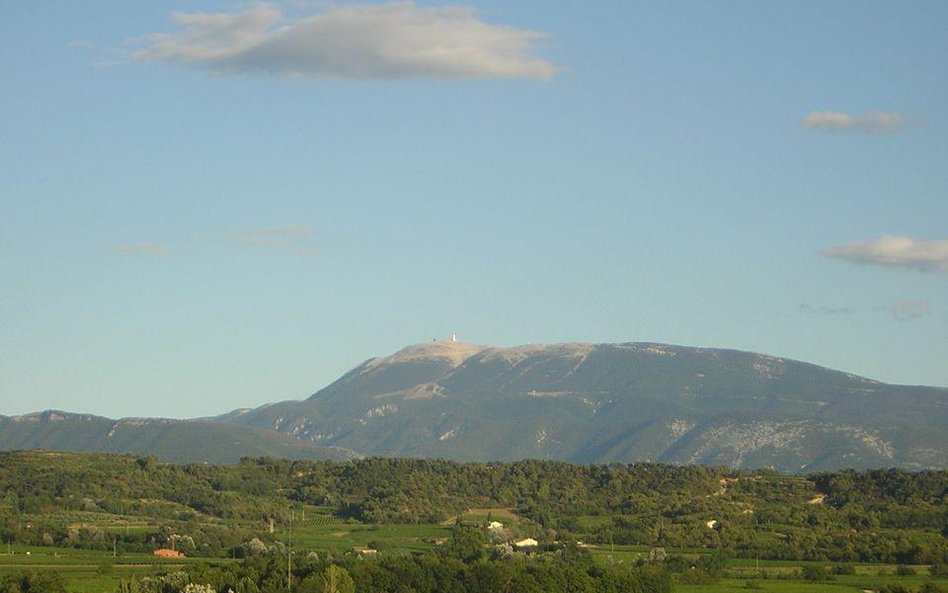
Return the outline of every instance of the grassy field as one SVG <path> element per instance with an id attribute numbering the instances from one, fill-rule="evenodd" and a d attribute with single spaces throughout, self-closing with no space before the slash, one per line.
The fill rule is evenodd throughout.
<path id="1" fill-rule="evenodd" d="M 877 590 L 881 585 L 902 584 L 916 589 L 930 578 L 925 567 L 915 567 L 916 575 L 902 576 L 895 574 L 896 567 L 891 565 L 855 565 L 856 574 L 834 576 L 830 581 L 810 583 L 799 580 L 802 563 L 765 561 L 733 560 L 728 565 L 728 577 L 714 583 L 695 585 L 676 583 L 673 591 L 681 593 L 724 593 L 756 591 L 778 593 L 861 593 L 867 590 Z M 110 553 L 62 548 L 14 547 L 12 553 L 0 552 L 0 575 L 18 570 L 59 572 L 67 579 L 71 593 L 112 593 L 121 580 L 180 569 L 189 563 L 205 561 L 197 558 L 175 559 L 161 559 L 145 554 L 130 554 L 114 557 Z M 400 554 L 436 547 L 435 539 L 450 537 L 450 528 L 438 525 L 387 525 L 373 526 L 351 525 L 306 526 L 294 534 L 294 548 L 303 553 L 308 550 L 344 552 L 367 547 L 370 542 L 378 544 L 381 554 Z M 616 545 L 614 549 L 590 548 L 594 558 L 599 563 L 631 563 L 648 552 L 648 548 Z"/>
<path id="2" fill-rule="evenodd" d="M 108 550 L 83 550 L 71 548 L 14 546 L 0 550 L 0 576 L 16 571 L 55 571 L 64 575 L 71 593 L 112 593 L 121 580 L 180 569 L 190 563 L 208 561 L 200 558 L 164 559 L 145 553 L 126 553 L 115 556 Z M 756 591 L 782 593 L 843 593 L 876 590 L 883 585 L 900 584 L 916 589 L 930 579 L 926 566 L 913 567 L 914 575 L 897 575 L 895 565 L 855 565 L 855 574 L 833 576 L 831 580 L 812 583 L 801 580 L 800 576 L 804 563 L 785 561 L 757 561 L 753 559 L 733 559 L 728 562 L 727 577 L 716 582 L 699 585 L 676 583 L 674 591 L 684 593 L 715 593 Z M 451 537 L 454 520 L 436 525 L 366 525 L 343 520 L 310 507 L 294 522 L 292 533 L 280 529 L 274 536 L 285 544 L 289 541 L 296 554 L 332 552 L 339 554 L 371 548 L 376 549 L 380 555 L 403 554 L 435 549 Z M 596 563 L 631 565 L 649 554 L 650 546 L 604 545 L 586 547 Z M 459 516 L 464 523 L 484 523 L 488 516 L 509 526 L 512 532 L 529 533 L 532 524 L 509 511 L 494 509 L 471 509 Z M 120 522 L 113 517 L 89 515 L 75 518 L 84 524 L 117 530 L 145 530 L 147 525 Z M 711 551 L 667 549 L 667 553 L 696 558 Z M 829 571 L 833 563 L 818 563 Z"/>
<path id="3" fill-rule="evenodd" d="M 866 591 L 877 591 L 880 586 L 897 584 L 909 587 L 914 590 L 930 579 L 927 575 L 899 576 L 892 574 L 877 576 L 874 571 L 863 574 L 837 576 L 834 580 L 811 583 L 796 579 L 751 579 L 725 578 L 716 583 L 696 585 L 676 584 L 674 590 L 678 593 L 746 593 L 756 591 L 764 593 L 862 593 Z"/>
<path id="4" fill-rule="evenodd" d="M 59 547 L 13 546 L 0 550 L 0 576 L 18 571 L 37 572 L 56 571 L 64 576 L 72 593 L 110 593 L 115 590 L 121 580 L 180 569 L 190 563 L 208 561 L 203 558 L 160 558 L 144 553 L 126 553 L 115 556 L 109 550 L 87 550 Z M 292 534 L 282 530 L 274 534 L 278 540 L 286 544 L 289 539 L 296 554 L 304 554 L 310 551 L 323 552 L 329 550 L 339 554 L 374 547 L 382 554 L 401 554 L 432 549 L 451 536 L 451 527 L 439 525 L 367 525 L 345 522 L 336 517 L 315 513 L 315 509 L 308 509 L 306 514 L 294 523 Z M 145 530 L 148 526 L 116 524 L 114 517 L 85 515 L 81 524 L 119 530 Z"/>
<path id="5" fill-rule="evenodd" d="M 0 552 L 0 576 L 18 571 L 37 572 L 55 571 L 61 573 L 67 581 L 69 590 L 78 593 L 109 593 L 115 590 L 121 580 L 178 569 L 192 562 L 200 562 L 202 559 L 168 559 L 158 558 L 150 554 L 124 554 L 120 556 L 113 556 L 111 552 L 68 548 L 13 546 Z"/>
<path id="6" fill-rule="evenodd" d="M 370 547 L 370 543 L 383 552 L 408 551 L 419 551 L 435 547 L 438 541 L 442 541 L 451 536 L 451 528 L 440 525 L 365 525 L 338 522 L 322 524 L 308 524 L 298 529 L 294 527 L 292 535 L 292 544 L 295 549 L 306 550 L 330 550 L 339 552 Z"/>
<path id="7" fill-rule="evenodd" d="M 853 586 L 836 583 L 805 583 L 797 580 L 793 581 L 750 581 L 731 579 L 722 579 L 719 583 L 696 585 L 688 585 L 676 584 L 674 590 L 679 593 L 746 593 L 756 591 L 763 593 L 844 593 L 855 592 L 862 593 L 863 587 Z"/>
<path id="8" fill-rule="evenodd" d="M 497 521 L 505 524 L 517 524 L 524 520 L 512 509 L 496 508 L 489 509 L 487 508 L 475 508 L 464 511 L 461 515 L 448 518 L 440 524 L 446 526 L 452 525 L 459 519 L 464 522 L 483 524 L 489 521 Z"/>

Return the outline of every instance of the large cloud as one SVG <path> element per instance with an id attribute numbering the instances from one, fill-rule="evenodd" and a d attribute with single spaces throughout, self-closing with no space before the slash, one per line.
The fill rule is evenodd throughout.
<path id="1" fill-rule="evenodd" d="M 859 263 L 891 267 L 904 267 L 927 271 L 937 271 L 948 272 L 948 240 L 923 241 L 903 236 L 884 235 L 877 240 L 869 242 L 855 242 L 844 245 L 827 247 L 821 252 L 827 256 Z"/>
<path id="2" fill-rule="evenodd" d="M 149 36 L 149 46 L 134 55 L 139 60 L 177 63 L 208 69 L 216 73 L 371 79 L 422 77 L 437 78 L 523 78 L 550 79 L 557 69 L 550 63 L 532 55 L 536 43 L 546 37 L 544 33 L 488 24 L 480 20 L 473 9 L 465 7 L 424 8 L 409 1 L 379 5 L 325 5 L 319 13 L 289 19 L 281 9 L 269 4 L 261 4 L 240 13 L 175 13 L 172 18 L 183 29 L 175 33 L 157 33 Z"/>
<path id="3" fill-rule="evenodd" d="M 891 132 L 897 132 L 906 125 L 905 117 L 899 113 L 877 112 L 872 112 L 860 115 L 851 115 L 839 112 L 825 111 L 812 111 L 802 122 L 803 127 L 809 129 L 820 129 L 830 131 L 846 131 L 859 130 L 866 133 Z"/>

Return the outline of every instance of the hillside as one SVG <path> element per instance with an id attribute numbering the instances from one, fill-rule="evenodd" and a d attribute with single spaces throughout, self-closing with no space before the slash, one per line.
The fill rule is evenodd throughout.
<path id="1" fill-rule="evenodd" d="M 527 535 L 551 541 L 559 537 L 600 544 L 659 545 L 682 549 L 724 549 L 744 558 L 945 564 L 948 554 L 945 535 L 947 472 L 890 470 L 850 471 L 787 477 L 767 470 L 735 471 L 726 468 L 648 464 L 595 466 L 531 460 L 508 463 L 458 463 L 442 460 L 372 458 L 344 462 L 249 459 L 235 465 L 169 464 L 143 457 L 33 451 L 0 454 L 0 537 L 21 545 L 111 550 L 118 543 L 124 551 L 146 552 L 169 543 L 171 534 L 188 535 L 180 540 L 189 555 L 211 557 L 246 556 L 249 539 L 258 537 L 271 545 L 284 538 L 291 521 L 295 530 L 294 544 L 339 550 L 347 531 L 385 551 L 395 546 L 419 550 L 437 548 L 437 541 L 420 541 L 408 534 L 449 532 L 456 516 L 465 515 L 483 525 L 493 511 L 511 532 L 497 535 L 502 540 Z M 423 530 L 389 529 L 384 526 L 428 526 Z M 271 519 L 277 524 L 277 533 L 268 529 Z M 707 526 L 713 518 L 721 527 Z"/>
<path id="2" fill-rule="evenodd" d="M 11 417 L 0 416 L 0 450 L 25 450 L 34 449 L 137 454 L 155 456 L 168 461 L 197 461 L 217 463 L 233 463 L 244 457 L 268 456 L 291 459 L 325 459 L 342 460 L 354 457 L 353 453 L 340 448 L 322 446 L 292 438 L 268 430 L 217 423 L 163 419 L 140 419 L 130 418 L 115 420 L 98 416 L 52 411 Z"/>
<path id="3" fill-rule="evenodd" d="M 368 455 L 437 457 L 458 460 L 558 459 L 577 463 L 646 461 L 775 468 L 781 471 L 804 472 L 851 467 L 945 468 L 948 464 L 948 389 L 890 385 L 806 363 L 747 352 L 645 343 L 528 345 L 510 348 L 495 348 L 443 341 L 408 347 L 392 355 L 368 360 L 305 401 L 287 401 L 251 410 L 239 410 L 218 418 L 221 422 L 272 429 L 304 441 L 344 447 Z"/>

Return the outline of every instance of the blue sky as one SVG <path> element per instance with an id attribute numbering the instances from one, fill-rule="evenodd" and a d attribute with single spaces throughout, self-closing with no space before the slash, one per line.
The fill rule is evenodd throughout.
<path id="1" fill-rule="evenodd" d="M 791 357 L 891 382 L 948 386 L 948 37 L 948 4 L 941 2 L 525 2 L 407 3 L 83 2 L 3 3 L 0 17 L 0 415 L 53 408 L 115 416 L 192 417 L 307 396 L 365 359 L 456 332 L 463 341 L 502 346 L 525 343 L 650 341 L 750 350 Z"/>

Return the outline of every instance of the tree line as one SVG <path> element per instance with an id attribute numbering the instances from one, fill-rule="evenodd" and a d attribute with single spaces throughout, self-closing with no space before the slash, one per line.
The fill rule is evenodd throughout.
<path id="1" fill-rule="evenodd" d="M 461 463 L 442 460 L 370 458 L 346 462 L 246 459 L 237 465 L 169 464 L 147 457 L 31 452 L 0 454 L 0 539 L 9 542 L 100 547 L 116 545 L 128 550 L 145 550 L 167 543 L 171 535 L 186 533 L 193 543 L 192 555 L 233 555 L 254 533 L 247 525 L 284 520 L 293 508 L 314 504 L 343 519 L 367 523 L 439 523 L 469 508 L 508 508 L 534 523 L 540 539 L 726 550 L 738 556 L 776 559 L 948 564 L 948 471 L 883 470 L 826 472 L 807 476 L 787 476 L 768 471 L 738 471 L 723 467 L 679 466 L 648 463 L 589 465 L 533 460 L 498 463 Z M 72 529 L 63 515 L 72 512 L 103 512 L 128 517 L 140 516 L 158 519 L 164 528 L 145 534 L 114 534 Z"/>

